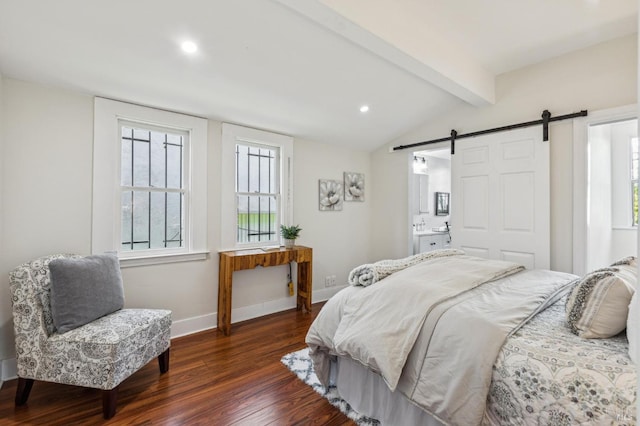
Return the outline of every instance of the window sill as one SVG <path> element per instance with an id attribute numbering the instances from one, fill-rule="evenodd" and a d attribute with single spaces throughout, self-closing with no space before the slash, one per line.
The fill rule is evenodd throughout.
<path id="1" fill-rule="evenodd" d="M 632 231 L 636 232 L 638 230 L 637 226 L 614 226 L 613 225 L 612 230 L 619 231 Z"/>
<path id="2" fill-rule="evenodd" d="M 154 265 L 182 262 L 199 261 L 206 260 L 209 254 L 209 251 L 198 251 L 186 253 L 153 255 L 133 257 L 119 257 L 121 267 L 124 268 L 132 267 Z"/>

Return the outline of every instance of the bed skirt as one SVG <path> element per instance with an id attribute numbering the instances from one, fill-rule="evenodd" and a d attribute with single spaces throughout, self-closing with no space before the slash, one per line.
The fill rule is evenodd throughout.
<path id="1" fill-rule="evenodd" d="M 360 364 L 348 358 L 338 357 L 337 361 L 332 361 L 330 379 L 331 383 L 336 385 L 338 392 L 343 399 L 350 404 L 355 411 L 366 416 L 377 419 L 384 425 L 444 426 L 441 422 L 413 404 L 403 395 L 399 391 L 391 392 L 388 387 L 380 376 L 367 369 Z M 368 389 L 364 393 L 362 389 Z"/>

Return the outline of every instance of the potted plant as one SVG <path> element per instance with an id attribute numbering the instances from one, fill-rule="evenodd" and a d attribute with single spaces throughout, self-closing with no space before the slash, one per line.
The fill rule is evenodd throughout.
<path id="1" fill-rule="evenodd" d="M 301 229 L 298 225 L 293 226 L 289 226 L 281 225 L 281 234 L 284 239 L 285 243 L 285 248 L 290 249 L 288 248 L 293 248 L 295 243 L 295 239 L 299 236 Z"/>

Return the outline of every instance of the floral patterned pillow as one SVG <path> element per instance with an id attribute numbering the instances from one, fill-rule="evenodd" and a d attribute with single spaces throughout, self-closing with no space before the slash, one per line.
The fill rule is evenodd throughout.
<path id="1" fill-rule="evenodd" d="M 567 299 L 566 307 L 566 313 L 568 325 L 572 332 L 583 338 L 606 338 L 616 335 L 626 328 L 630 302 L 637 284 L 637 265 L 635 257 L 628 257 L 616 262 L 609 267 L 596 270 L 584 276 L 575 286 Z"/>

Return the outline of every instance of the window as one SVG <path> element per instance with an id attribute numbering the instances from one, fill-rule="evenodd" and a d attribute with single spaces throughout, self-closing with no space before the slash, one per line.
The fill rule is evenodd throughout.
<path id="1" fill-rule="evenodd" d="M 632 213 L 632 222 L 633 226 L 637 226 L 638 224 L 638 169 L 639 150 L 638 143 L 638 137 L 630 138 L 631 154 L 631 181 Z"/>
<path id="2" fill-rule="evenodd" d="M 92 237 L 92 252 L 117 251 L 123 266 L 202 259 L 206 258 L 207 207 L 206 192 L 206 171 L 207 123 L 205 119 L 99 98 L 95 99 L 94 146 L 94 187 Z"/>
<path id="3" fill-rule="evenodd" d="M 121 121 L 121 161 L 120 165 L 121 183 L 121 251 L 129 251 L 166 248 L 182 248 L 184 244 L 184 218 L 188 212 L 188 205 L 184 202 L 187 192 L 183 175 L 185 168 L 185 153 L 188 143 L 188 132 L 166 129 L 158 129 L 135 123 Z"/>
<path id="4" fill-rule="evenodd" d="M 277 180 L 278 170 L 276 166 L 279 162 L 279 148 L 262 145 L 250 145 L 237 143 L 236 148 L 236 193 L 237 243 L 252 243 L 271 242 L 275 243 L 278 241 L 279 207 L 280 202 L 279 185 Z"/>
<path id="5" fill-rule="evenodd" d="M 290 175 L 292 156 L 293 141 L 291 137 L 224 123 L 223 128 L 223 210 L 222 214 L 223 224 L 223 247 L 228 248 L 258 247 L 268 245 L 278 245 L 280 241 L 280 224 L 290 224 L 292 216 L 291 211 L 292 207 Z"/>

